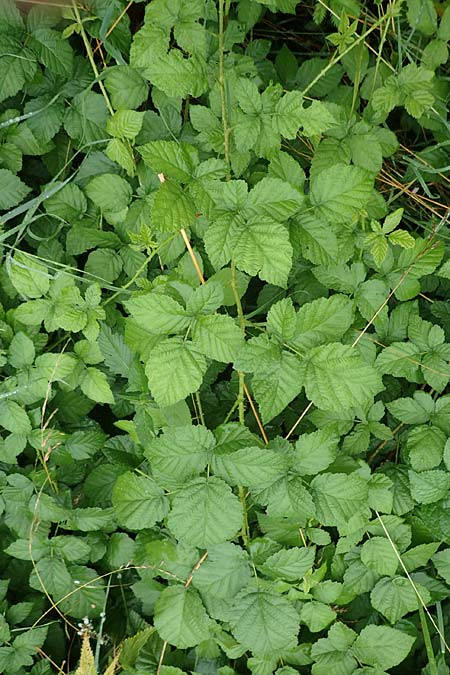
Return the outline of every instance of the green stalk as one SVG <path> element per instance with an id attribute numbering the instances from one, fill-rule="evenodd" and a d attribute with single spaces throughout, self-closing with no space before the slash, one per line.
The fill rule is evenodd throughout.
<path id="1" fill-rule="evenodd" d="M 429 631 L 424 611 L 420 603 L 419 602 L 418 610 L 419 608 L 419 613 L 423 636 L 429 664 L 430 671 L 430 675 L 438 675 L 438 670 L 434 654 Z"/>
<path id="2" fill-rule="evenodd" d="M 228 126 L 227 115 L 227 106 L 225 86 L 224 63 L 224 0 L 219 0 L 219 31 L 218 35 L 219 67 L 219 80 L 221 100 L 221 106 L 222 122 L 224 137 L 224 157 L 228 168 L 230 164 L 229 139 L 229 135 L 230 131 Z"/>
<path id="3" fill-rule="evenodd" d="M 85 31 L 79 11 L 75 0 L 72 0 L 72 6 L 86 51 L 90 63 L 109 111 L 112 116 L 114 111 L 103 83 L 100 79 L 100 75 L 96 65 L 91 47 Z"/>

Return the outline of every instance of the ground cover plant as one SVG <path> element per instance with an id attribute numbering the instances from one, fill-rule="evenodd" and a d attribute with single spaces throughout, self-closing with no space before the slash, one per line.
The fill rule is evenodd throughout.
<path id="1" fill-rule="evenodd" d="M 450 517 L 450 388 L 449 230 L 446 223 L 449 191 L 448 52 L 450 5 L 431 1 L 297 0 L 175 0 L 38 3 L 0 0 L 0 238 L 1 242 L 0 523 L 0 671 L 6 675 L 97 674 L 316 675 L 449 674 Z"/>

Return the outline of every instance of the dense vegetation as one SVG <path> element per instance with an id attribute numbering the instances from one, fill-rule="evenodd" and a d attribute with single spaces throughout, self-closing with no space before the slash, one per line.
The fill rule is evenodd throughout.
<path id="1" fill-rule="evenodd" d="M 77 673 L 251 675 L 411 675 L 445 675 L 447 667 L 450 600 L 450 267 L 447 219 L 450 174 L 448 121 L 450 4 L 425 1 L 316 0 L 313 4 L 286 0 L 105 0 L 67 1 L 63 7 L 0 0 L 0 236 L 2 248 L 0 326 L 2 378 L 0 384 L 0 671 L 6 675 Z"/>

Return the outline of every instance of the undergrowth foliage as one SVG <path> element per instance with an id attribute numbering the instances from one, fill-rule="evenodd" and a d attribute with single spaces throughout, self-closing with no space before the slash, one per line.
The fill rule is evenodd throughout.
<path id="1" fill-rule="evenodd" d="M 59 672 L 176 675 L 186 672 L 223 675 L 362 675 L 446 673 L 450 577 L 450 330 L 447 208 L 449 176 L 448 122 L 450 7 L 427 0 L 380 2 L 321 0 L 311 6 L 291 0 L 181 0 L 68 2 L 62 7 L 0 0 L 0 237 L 1 241 L 0 526 L 0 673 L 46 675 Z"/>

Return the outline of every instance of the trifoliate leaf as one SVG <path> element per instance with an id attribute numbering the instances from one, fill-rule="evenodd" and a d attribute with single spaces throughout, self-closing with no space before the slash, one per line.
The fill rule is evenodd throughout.
<path id="1" fill-rule="evenodd" d="M 245 647 L 257 655 L 276 654 L 292 648 L 296 645 L 299 628 L 299 620 L 298 613 L 290 602 L 284 597 L 269 590 L 248 588 L 242 591 L 237 597 L 232 609 L 231 627 L 234 637 Z"/>
<path id="2" fill-rule="evenodd" d="M 129 471 L 119 476 L 114 486 L 112 494 L 112 502 L 115 514 L 120 525 L 131 530 L 151 529 L 156 523 L 164 518 L 168 510 L 168 502 L 163 490 L 149 477 L 139 476 Z"/>
<path id="3" fill-rule="evenodd" d="M 159 406 L 163 407 L 172 405 L 184 399 L 191 393 L 195 392 L 200 388 L 207 365 L 205 358 L 191 343 L 180 338 L 167 338 L 158 343 L 152 350 L 145 366 L 145 370 L 149 383 L 151 392 Z"/>
<path id="4" fill-rule="evenodd" d="M 160 637 L 170 644 L 182 649 L 195 646 L 209 638 L 212 623 L 208 616 L 196 591 L 192 587 L 186 588 L 180 585 L 175 585 L 164 589 L 156 602 L 154 612 L 154 623 Z"/>
<path id="5" fill-rule="evenodd" d="M 216 477 L 199 478 L 184 484 L 182 488 L 176 492 L 172 502 L 172 507 L 167 519 L 168 527 L 176 538 L 182 542 L 201 548 L 206 548 L 225 541 L 234 537 L 242 526 L 242 507 L 237 497 L 231 492 L 231 488 L 222 480 Z"/>

